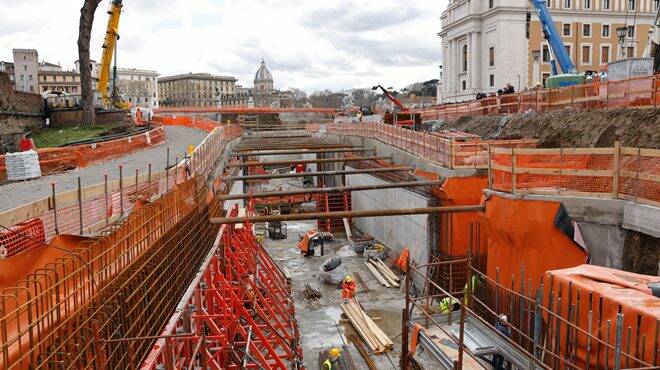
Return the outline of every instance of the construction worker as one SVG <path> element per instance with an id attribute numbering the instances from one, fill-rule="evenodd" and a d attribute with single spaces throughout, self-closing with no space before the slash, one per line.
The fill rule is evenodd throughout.
<path id="1" fill-rule="evenodd" d="M 345 303 L 348 299 L 352 299 L 354 297 L 356 289 L 356 285 L 355 283 L 350 275 L 346 275 L 343 281 L 342 286 L 342 298 Z"/>
<path id="2" fill-rule="evenodd" d="M 451 312 L 460 310 L 460 301 L 452 297 L 445 297 L 440 301 L 439 308 L 440 313 L 445 314 L 447 314 Z"/>
<path id="3" fill-rule="evenodd" d="M 468 307 L 469 307 L 470 299 L 471 295 L 473 295 L 476 289 L 480 288 L 481 282 L 479 276 L 475 275 L 472 275 L 471 280 L 471 281 L 466 282 L 466 283 L 463 290 L 464 296 L 464 304 Z"/>
<path id="4" fill-rule="evenodd" d="M 498 321 L 495 325 L 496 330 L 506 337 L 510 337 L 510 331 L 508 325 L 508 318 L 504 313 L 498 316 Z M 491 364 L 495 370 L 505 370 L 504 362 L 504 358 L 502 354 L 497 353 L 494 354 L 492 359 Z"/>
<path id="5" fill-rule="evenodd" d="M 323 370 L 334 370 L 339 368 L 338 361 L 339 358 L 341 354 L 340 349 L 335 347 L 335 348 L 330 349 L 328 353 L 328 357 L 324 363 L 323 364 Z"/>

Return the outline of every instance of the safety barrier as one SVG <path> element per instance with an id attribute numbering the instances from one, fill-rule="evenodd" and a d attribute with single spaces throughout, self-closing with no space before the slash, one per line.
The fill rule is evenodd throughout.
<path id="1" fill-rule="evenodd" d="M 210 133 L 216 128 L 220 126 L 220 123 L 216 121 L 197 116 L 177 116 L 157 115 L 152 118 L 152 122 L 163 125 L 178 126 L 182 126 L 202 130 Z"/>
<path id="2" fill-rule="evenodd" d="M 156 335 L 176 307 L 172 297 L 182 297 L 209 250 L 218 228 L 209 224 L 207 219 L 222 214 L 221 206 L 209 192 L 206 180 L 227 143 L 239 135 L 239 129 L 218 127 L 195 150 L 192 155 L 167 171 L 134 177 L 136 182 L 125 179 L 58 195 L 1 215 L 2 225 L 17 225 L 7 239 L 11 257 L 0 262 L 0 365 L 2 369 L 43 368 L 77 369 L 84 368 L 135 368 L 151 348 L 152 341 L 122 342 L 122 338 L 139 338 Z M 53 234 L 86 232 L 97 227 L 105 230 L 100 237 L 88 238 L 59 235 L 49 244 L 44 244 Z M 97 338 L 116 340 L 123 343 L 106 352 Z M 25 226 L 39 229 L 43 223 L 43 234 L 15 229 Z"/>
<path id="3" fill-rule="evenodd" d="M 482 140 L 475 136 L 467 134 L 459 135 L 444 133 L 419 132 L 390 125 L 361 123 L 363 124 L 329 124 L 325 126 L 328 133 L 363 137 L 378 140 L 450 169 L 488 169 L 488 148 L 492 146 L 499 147 L 535 147 L 538 141 L 533 139 L 511 140 Z"/>
<path id="4" fill-rule="evenodd" d="M 85 144 L 66 147 L 37 149 L 42 175 L 51 174 L 78 167 L 82 167 L 90 164 L 124 155 L 143 149 L 156 146 L 165 142 L 166 135 L 162 127 L 156 127 L 148 132 L 124 138 L 89 144 Z M 6 180 L 6 171 L 4 155 L 0 155 L 0 181 Z"/>
<path id="5" fill-rule="evenodd" d="M 513 94 L 487 98 L 456 104 L 445 104 L 419 111 L 423 121 L 438 120 L 452 121 L 464 116 L 478 116 L 520 113 L 530 111 L 541 113 L 568 108 L 577 109 L 590 109 L 639 107 L 658 107 L 660 103 L 660 75 L 638 77 L 624 80 L 597 82 L 553 89 L 539 89 Z"/>
<path id="6" fill-rule="evenodd" d="M 617 199 L 624 199 L 659 206 L 660 202 L 660 150 L 628 147 L 620 147 L 618 141 L 613 148 L 568 148 L 546 149 L 510 148 L 492 148 L 489 176 L 492 189 L 519 194 L 537 194 L 590 196 Z"/>
<path id="7" fill-rule="evenodd" d="M 174 166 L 163 171 L 153 172 L 150 164 L 147 173 L 124 173 L 121 165 L 118 169 L 119 173 L 118 180 L 108 181 L 108 176 L 99 184 L 61 193 L 56 192 L 56 183 L 52 184 L 53 195 L 0 214 L 0 224 L 4 227 L 0 231 L 0 258 L 12 256 L 31 249 L 43 246 L 43 241 L 51 240 L 56 234 L 86 234 L 102 230 L 131 212 L 136 203 L 148 200 L 166 192 L 189 177 L 199 174 L 206 178 L 228 142 L 240 136 L 240 127 L 216 127 L 195 149 L 192 153 Z M 35 223 L 38 219 L 36 235 L 44 235 L 43 239 L 27 238 L 23 234 L 33 232 Z M 161 127 L 158 132 L 163 132 Z"/>

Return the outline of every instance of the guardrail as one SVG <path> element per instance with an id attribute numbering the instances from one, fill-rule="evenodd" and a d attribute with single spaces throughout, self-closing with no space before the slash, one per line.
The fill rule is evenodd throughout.
<path id="1" fill-rule="evenodd" d="M 566 148 L 544 149 L 516 148 L 492 148 L 490 153 L 489 182 L 491 189 L 518 194 L 533 194 L 586 196 L 617 199 L 624 199 L 656 206 L 660 206 L 660 150 L 628 147 L 621 147 L 617 141 L 612 148 Z"/>
<path id="2" fill-rule="evenodd" d="M 464 116 L 478 116 L 520 113 L 530 111 L 541 113 L 568 108 L 577 109 L 593 109 L 635 107 L 660 107 L 660 75 L 639 77 L 623 80 L 598 82 L 553 89 L 537 89 L 519 93 L 486 98 L 457 104 L 446 104 L 426 109 L 420 110 L 423 121 L 438 120 L 452 121 Z"/>
<path id="3" fill-rule="evenodd" d="M 538 141 L 534 139 L 512 140 L 482 140 L 475 136 L 453 136 L 449 134 L 414 131 L 390 125 L 361 123 L 363 124 L 328 124 L 325 132 L 337 134 L 363 137 L 374 139 L 393 146 L 450 169 L 488 169 L 488 147 L 492 146 L 505 147 L 535 147 Z"/>

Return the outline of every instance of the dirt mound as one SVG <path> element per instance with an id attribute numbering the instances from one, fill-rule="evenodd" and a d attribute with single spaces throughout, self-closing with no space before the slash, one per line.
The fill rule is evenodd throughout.
<path id="1" fill-rule="evenodd" d="M 610 147 L 618 137 L 623 146 L 630 146 L 660 149 L 660 109 L 609 109 L 607 110 L 565 110 L 539 114 L 529 112 L 525 113 L 503 116 L 479 116 L 463 117 L 454 122 L 445 122 L 434 128 L 439 129 L 450 129 L 472 133 L 479 135 L 483 138 L 500 139 L 536 138 L 540 140 L 539 147 L 551 148 L 562 147 Z"/>

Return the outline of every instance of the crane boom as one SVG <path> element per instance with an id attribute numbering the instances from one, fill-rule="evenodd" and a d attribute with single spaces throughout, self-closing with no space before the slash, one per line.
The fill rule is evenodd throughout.
<path id="1" fill-rule="evenodd" d="M 109 16 L 101 61 L 99 76 L 99 80 L 97 86 L 101 99 L 101 102 L 104 107 L 109 107 L 111 104 L 111 97 L 108 88 L 110 77 L 110 68 L 118 37 L 118 31 L 119 23 L 122 7 L 122 0 L 111 0 L 110 10 L 108 12 Z"/>
<path id="2" fill-rule="evenodd" d="M 373 86 L 372 90 L 381 89 L 385 96 L 389 99 L 403 112 L 407 112 L 410 110 L 404 106 L 397 98 L 388 91 L 381 85 L 375 85 L 377 86 Z"/>
<path id="3" fill-rule="evenodd" d="M 544 37 L 548 40 L 549 44 L 562 72 L 566 74 L 572 74 L 576 73 L 576 67 L 572 62 L 559 33 L 555 27 L 554 22 L 547 8 L 545 0 L 530 0 L 534 7 L 539 18 L 544 33 Z"/>

